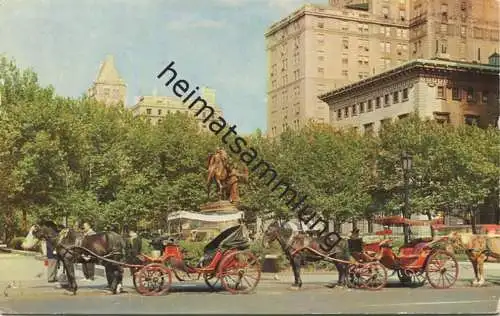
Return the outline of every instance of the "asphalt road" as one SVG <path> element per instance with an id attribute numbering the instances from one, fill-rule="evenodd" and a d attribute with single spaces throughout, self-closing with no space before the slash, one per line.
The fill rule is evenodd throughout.
<path id="1" fill-rule="evenodd" d="M 420 288 L 405 288 L 392 278 L 387 288 L 377 292 L 371 292 L 360 290 L 330 289 L 323 286 L 336 278 L 336 274 L 304 274 L 302 291 L 289 290 L 291 280 L 289 275 L 281 275 L 280 280 L 274 280 L 272 275 L 265 274 L 255 293 L 247 295 L 232 295 L 223 291 L 211 293 L 202 281 L 190 284 L 174 283 L 171 293 L 160 297 L 144 297 L 136 293 L 129 279 L 124 280 L 126 293 L 115 295 L 108 294 L 104 289 L 104 279 L 99 277 L 93 285 L 79 281 L 80 288 L 77 296 L 70 296 L 60 289 L 54 289 L 52 285 L 45 282 L 45 276 L 34 281 L 30 279 L 38 272 L 43 271 L 43 266 L 32 258 L 11 257 L 7 260 L 0 258 L 1 271 L 6 268 L 5 263 L 12 262 L 14 271 L 25 271 L 16 287 L 7 290 L 8 296 L 0 298 L 0 310 L 4 313 L 91 313 L 145 314 L 160 313 L 164 314 L 177 313 L 256 313 L 260 314 L 279 313 L 359 313 L 382 314 L 407 313 L 451 313 L 494 314 L 500 307 L 500 270 L 491 269 L 487 275 L 490 284 L 481 288 L 470 288 L 468 279 L 460 279 L 453 288 L 446 290 L 435 290 L 426 285 Z M 7 274 L 0 277 L 0 284 L 13 277 L 13 273 Z"/>

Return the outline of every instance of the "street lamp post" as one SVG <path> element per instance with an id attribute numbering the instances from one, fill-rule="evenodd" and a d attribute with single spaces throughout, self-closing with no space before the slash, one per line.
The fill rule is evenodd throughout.
<path id="1" fill-rule="evenodd" d="M 412 156 L 405 152 L 403 152 L 401 156 L 401 160 L 404 180 L 404 197 L 403 218 L 406 218 L 410 214 L 409 203 L 410 196 L 409 187 L 409 173 L 412 168 Z M 403 228 L 404 236 L 404 240 L 405 244 L 409 242 L 409 228 L 407 224 L 404 224 Z"/>

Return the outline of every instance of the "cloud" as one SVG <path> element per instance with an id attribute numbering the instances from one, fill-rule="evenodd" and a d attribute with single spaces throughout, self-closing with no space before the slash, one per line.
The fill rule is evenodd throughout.
<path id="1" fill-rule="evenodd" d="M 201 28 L 209 28 L 211 29 L 222 28 L 226 25 L 225 21 L 214 20 L 203 18 L 190 17 L 186 18 L 182 18 L 177 20 L 171 21 L 167 23 L 167 30 L 183 30 Z"/>

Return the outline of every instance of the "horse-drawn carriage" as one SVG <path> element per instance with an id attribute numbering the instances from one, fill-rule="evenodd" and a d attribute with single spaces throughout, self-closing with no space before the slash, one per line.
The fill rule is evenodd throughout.
<path id="1" fill-rule="evenodd" d="M 404 284 L 414 284 L 423 285 L 426 279 L 433 288 L 444 289 L 453 286 L 458 277 L 459 266 L 456 259 L 453 254 L 443 249 L 443 245 L 446 237 L 440 238 L 417 238 L 401 246 L 396 254 L 392 249 L 392 239 L 385 239 L 381 241 L 367 244 L 364 246 L 364 250 L 367 254 L 377 258 L 385 267 L 397 273 L 399 280 Z M 433 221 L 411 220 L 397 216 L 391 217 L 383 217 L 375 220 L 376 223 L 386 226 L 423 226 L 432 225 Z M 392 231 L 384 230 L 384 236 Z"/>
<path id="2" fill-rule="evenodd" d="M 164 294 L 169 291 L 171 285 L 173 273 L 177 280 L 182 282 L 203 278 L 205 282 L 210 288 L 214 289 L 219 281 L 224 289 L 233 294 L 248 293 L 255 289 L 260 280 L 261 269 L 259 259 L 249 249 L 249 240 L 244 236 L 242 224 L 228 228 L 222 232 L 204 247 L 204 255 L 196 266 L 189 264 L 186 259 L 180 246 L 171 238 L 160 238 L 152 241 L 152 245 L 155 249 L 164 251 L 160 257 L 155 258 L 142 254 L 138 256 L 142 263 L 142 267 L 135 269 L 133 279 L 135 288 L 141 295 L 156 296 Z"/>
<path id="3" fill-rule="evenodd" d="M 224 231 L 204 247 L 204 257 L 196 267 L 185 262 L 181 247 L 169 238 L 156 247 L 163 250 L 163 255 L 158 258 L 139 254 L 134 262 L 122 260 L 126 257 L 123 237 L 114 232 L 102 232 L 89 236 L 83 236 L 81 232 L 68 228 L 58 231 L 57 226 L 52 221 L 42 221 L 32 226 L 23 244 L 23 248 L 32 249 L 39 240 L 50 241 L 56 250 L 58 258 L 62 263 L 68 279 L 68 289 L 76 295 L 77 287 L 74 270 L 74 263 L 80 262 L 84 263 L 90 260 L 105 266 L 108 286 L 114 294 L 121 292 L 123 268 L 129 268 L 133 273 L 133 279 L 136 290 L 141 294 L 157 296 L 166 293 L 170 288 L 172 280 L 172 272 L 181 282 L 187 279 L 180 277 L 181 273 L 185 275 L 198 274 L 198 278 L 202 275 L 206 283 L 213 288 L 219 280 L 224 288 L 233 294 L 251 292 L 258 284 L 261 272 L 259 260 L 249 249 L 249 241 L 244 234 L 242 225 L 234 226 Z"/>

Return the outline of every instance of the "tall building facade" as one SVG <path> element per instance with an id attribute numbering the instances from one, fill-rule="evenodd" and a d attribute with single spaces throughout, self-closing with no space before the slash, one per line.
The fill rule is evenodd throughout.
<path id="1" fill-rule="evenodd" d="M 152 124 L 157 124 L 161 121 L 163 117 L 170 113 L 178 112 L 185 113 L 192 115 L 196 115 L 199 106 L 195 106 L 197 109 L 189 109 L 187 104 L 183 103 L 181 98 L 174 96 L 142 96 L 136 104 L 131 109 L 134 115 L 143 115 L 147 117 Z M 202 87 L 200 90 L 200 97 L 204 99 L 214 110 L 212 117 L 213 118 L 218 116 L 223 117 L 223 113 L 220 107 L 216 103 L 216 91 L 213 89 Z M 206 127 L 209 122 L 205 123 L 202 121 L 209 115 L 209 111 L 205 110 L 196 117 L 199 119 L 201 127 Z"/>
<path id="2" fill-rule="evenodd" d="M 410 33 L 410 58 L 428 58 L 438 57 L 465 62 L 474 62 L 482 64 L 488 63 L 488 57 L 498 51 L 500 38 L 499 0 L 411 0 Z"/>
<path id="3" fill-rule="evenodd" d="M 267 135 L 276 136 L 288 128 L 299 128 L 310 119 L 321 122 L 329 122 L 328 106 L 319 99 L 318 95 L 358 81 L 398 66 L 409 60 L 439 58 L 486 64 L 490 55 L 499 49 L 499 4 L 497 0 L 474 1 L 470 0 L 329 0 L 329 6 L 306 5 L 270 27 L 266 33 L 267 69 Z"/>
<path id="4" fill-rule="evenodd" d="M 114 63 L 114 58 L 112 55 L 108 55 L 105 60 L 101 63 L 98 74 L 91 88 L 88 89 L 87 95 L 92 98 L 104 103 L 108 106 L 116 106 L 118 105 L 125 106 L 126 104 L 127 87 L 124 80 L 121 77 Z"/>
<path id="5" fill-rule="evenodd" d="M 306 124 L 309 119 L 325 123 L 329 122 L 328 106 L 316 96 L 320 94 L 381 72 L 405 62 L 409 59 L 409 35 L 407 19 L 408 13 L 405 9 L 405 19 L 398 19 L 389 20 L 362 9 L 313 5 L 308 4 L 271 26 L 266 34 L 268 68 L 267 103 L 267 135 L 276 136 L 288 128 L 298 128 Z"/>

